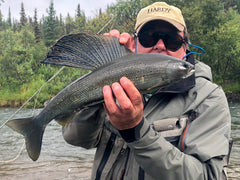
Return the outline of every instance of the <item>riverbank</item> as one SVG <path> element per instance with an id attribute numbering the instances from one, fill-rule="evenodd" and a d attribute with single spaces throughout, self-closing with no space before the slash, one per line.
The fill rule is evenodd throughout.
<path id="1" fill-rule="evenodd" d="M 228 102 L 240 102 L 240 93 L 226 93 L 226 95 Z"/>
<path id="2" fill-rule="evenodd" d="M 24 102 L 20 101 L 12 100 L 4 100 L 0 101 L 0 108 L 17 108 L 21 107 Z M 240 102 L 240 93 L 226 93 L 226 96 L 228 100 L 228 102 Z M 36 107 L 37 108 L 41 108 L 45 105 Z"/>
<path id="3" fill-rule="evenodd" d="M 0 101 L 0 108 L 10 108 L 8 107 L 13 108 L 17 108 L 21 106 L 22 106 L 22 102 L 17 101 L 13 100 L 4 100 Z"/>

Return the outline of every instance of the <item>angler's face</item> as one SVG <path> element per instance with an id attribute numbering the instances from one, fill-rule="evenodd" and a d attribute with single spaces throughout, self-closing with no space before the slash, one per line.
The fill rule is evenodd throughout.
<path id="1" fill-rule="evenodd" d="M 137 45 L 137 52 L 140 53 L 159 53 L 172 56 L 177 58 L 182 59 L 186 54 L 186 49 L 187 45 L 186 43 L 182 43 L 179 45 L 179 49 L 175 50 L 176 49 L 172 50 L 171 48 L 166 47 L 165 43 L 164 45 L 164 38 L 169 36 L 173 36 L 174 38 L 180 36 L 179 39 L 183 38 L 184 34 L 184 32 L 177 32 L 175 28 L 173 28 L 173 26 L 168 23 L 164 23 L 163 21 L 152 21 L 143 26 L 139 33 L 140 34 L 141 30 L 144 34 L 144 37 L 146 37 L 146 42 L 147 41 L 152 38 L 147 38 L 149 36 L 149 34 L 153 35 L 150 37 L 163 37 L 156 41 L 156 42 L 157 43 L 150 47 L 145 47 L 138 41 L 142 39 L 140 38 L 138 38 Z M 171 47 L 171 44 L 168 46 Z"/>

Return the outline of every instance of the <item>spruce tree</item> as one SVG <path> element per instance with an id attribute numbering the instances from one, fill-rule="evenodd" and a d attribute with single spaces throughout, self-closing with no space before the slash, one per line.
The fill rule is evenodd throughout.
<path id="1" fill-rule="evenodd" d="M 77 17 L 81 17 L 81 13 L 80 4 L 78 4 L 77 9 Z"/>
<path id="2" fill-rule="evenodd" d="M 15 33 L 16 32 L 18 28 L 19 24 L 18 21 L 13 18 L 13 22 L 12 25 L 13 23 L 12 28 Z"/>
<path id="3" fill-rule="evenodd" d="M 20 29 L 25 26 L 26 26 L 27 22 L 26 14 L 25 13 L 24 5 L 25 4 L 21 3 L 20 19 Z"/>
<path id="4" fill-rule="evenodd" d="M 0 11 L 0 30 L 2 30 L 3 22 L 1 10 Z"/>
<path id="5" fill-rule="evenodd" d="M 36 42 L 40 42 L 41 38 L 41 34 L 40 29 L 38 22 L 37 15 L 37 9 L 35 9 L 34 12 L 34 33 L 36 41 Z"/>
<path id="6" fill-rule="evenodd" d="M 11 27 L 12 26 L 11 13 L 10 6 L 9 9 L 8 16 L 7 23 L 8 21 L 8 26 Z"/>
<path id="7" fill-rule="evenodd" d="M 54 4 L 52 0 L 49 7 L 49 9 L 47 9 L 48 16 L 45 17 L 43 21 L 43 37 L 45 45 L 49 47 L 49 46 L 53 45 L 55 41 L 59 38 L 60 34 L 60 32 L 57 20 L 56 19 L 56 11 L 54 9 Z"/>
<path id="8" fill-rule="evenodd" d="M 68 34 L 73 32 L 74 28 L 74 24 L 73 19 L 68 12 L 66 20 L 66 33 Z"/>
<path id="9" fill-rule="evenodd" d="M 76 30 L 78 32 L 84 32 L 85 30 L 86 22 L 86 18 L 85 14 L 80 8 L 80 4 L 78 4 L 77 9 L 77 13 L 75 18 Z"/>
<path id="10" fill-rule="evenodd" d="M 61 36 L 65 35 L 65 25 L 63 19 L 62 14 L 60 14 L 59 24 L 60 36 Z"/>

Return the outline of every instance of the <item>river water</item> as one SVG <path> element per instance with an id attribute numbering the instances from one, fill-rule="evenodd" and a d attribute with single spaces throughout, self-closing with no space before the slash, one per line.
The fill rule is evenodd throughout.
<path id="1" fill-rule="evenodd" d="M 5 126 L 0 131 L 0 161 L 6 161 L 4 162 L 0 162 L 0 179 L 7 180 L 40 180 L 44 179 L 53 180 L 73 180 L 77 179 L 86 180 L 90 179 L 91 170 L 95 149 L 89 150 L 67 144 L 64 140 L 61 133 L 61 126 L 54 121 L 52 121 L 47 127 L 44 134 L 41 154 L 38 160 L 34 162 L 29 158 L 25 149 L 25 144 L 21 155 L 14 162 L 6 162 L 10 159 L 13 159 L 19 152 L 24 142 L 22 136 Z M 232 118 L 232 135 L 234 142 L 230 159 L 230 165 L 228 169 L 228 176 L 230 180 L 240 179 L 240 103 L 230 103 L 230 107 Z M 9 109 L 5 108 L 0 110 L 0 126 L 17 110 L 11 108 Z M 37 114 L 40 110 L 33 111 L 28 109 L 24 109 L 15 116 L 14 118 L 31 116 L 33 112 Z"/>

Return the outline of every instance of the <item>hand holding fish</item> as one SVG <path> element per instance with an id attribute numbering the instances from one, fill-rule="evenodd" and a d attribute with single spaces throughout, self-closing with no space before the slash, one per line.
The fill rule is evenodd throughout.
<path id="1" fill-rule="evenodd" d="M 134 40 L 133 35 L 132 37 L 129 33 L 123 32 L 121 35 L 120 32 L 118 30 L 114 29 L 115 30 L 112 30 L 108 33 L 104 33 L 104 35 L 108 35 L 119 38 L 119 42 L 120 44 L 124 44 L 127 47 L 132 51 L 134 52 L 135 48 L 134 44 Z"/>
<path id="2" fill-rule="evenodd" d="M 128 129 L 132 128 L 136 126 L 141 122 L 143 115 L 143 105 L 142 98 L 140 93 L 135 86 L 132 81 L 125 77 L 120 78 L 120 83 L 116 82 L 112 84 L 112 87 L 108 86 L 104 86 L 103 88 L 103 92 L 105 103 L 105 109 L 108 115 L 110 121 L 117 129 L 121 130 Z M 117 105 L 113 96 L 113 94 L 114 94 L 119 104 L 120 105 Z"/>

